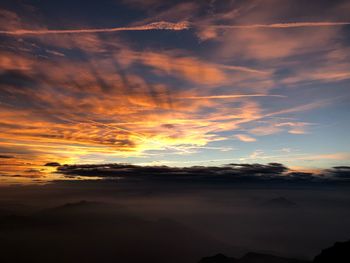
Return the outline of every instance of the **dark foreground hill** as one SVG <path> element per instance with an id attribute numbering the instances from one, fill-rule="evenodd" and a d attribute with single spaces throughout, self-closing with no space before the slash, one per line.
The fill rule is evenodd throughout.
<path id="1" fill-rule="evenodd" d="M 304 261 L 302 260 L 285 258 L 267 254 L 257 253 L 253 253 L 252 252 L 245 254 L 242 258 L 236 259 L 238 258 L 228 257 L 222 254 L 218 254 L 214 256 L 210 257 L 206 257 L 200 260 L 199 263 L 308 263 L 308 261 Z"/>
<path id="2" fill-rule="evenodd" d="M 285 258 L 267 254 L 257 253 L 248 253 L 241 258 L 228 257 L 222 254 L 217 254 L 213 256 L 207 257 L 202 258 L 198 263 L 306 263 L 310 261 L 304 261 L 302 260 Z M 322 252 L 314 258 L 313 263 L 350 263 L 350 241 L 346 242 L 339 242 L 335 243 L 332 247 L 322 250 Z"/>
<path id="3" fill-rule="evenodd" d="M 314 262 L 315 263 L 349 263 L 350 261 L 350 240 L 346 242 L 336 242 L 332 247 L 324 249 L 320 254 L 315 257 Z"/>

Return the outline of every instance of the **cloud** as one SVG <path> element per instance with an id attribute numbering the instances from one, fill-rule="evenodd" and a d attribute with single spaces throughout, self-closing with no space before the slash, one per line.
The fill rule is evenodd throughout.
<path id="1" fill-rule="evenodd" d="M 332 99 L 322 99 L 324 100 L 320 100 L 308 103 L 287 108 L 269 113 L 265 115 L 267 117 L 279 115 L 283 115 L 287 114 L 300 112 L 309 111 L 317 109 L 330 105 L 332 101 Z"/>
<path id="2" fill-rule="evenodd" d="M 256 140 L 256 139 L 248 135 L 242 134 L 238 134 L 234 136 L 236 137 L 234 138 L 236 138 L 241 141 L 246 142 L 255 142 Z"/>
<path id="3" fill-rule="evenodd" d="M 270 135 L 282 132 L 284 130 L 279 127 L 276 127 L 278 126 L 271 124 L 273 125 L 268 125 L 260 126 L 258 125 L 253 128 L 249 129 L 249 133 L 250 133 L 257 136 L 263 136 Z"/>
<path id="4" fill-rule="evenodd" d="M 275 125 L 278 127 L 287 127 L 288 129 L 288 133 L 293 134 L 307 134 L 307 127 L 311 125 L 311 123 L 301 122 L 282 122 Z"/>
<path id="5" fill-rule="evenodd" d="M 341 26 L 350 25 L 350 22 L 332 22 L 323 21 L 319 22 L 300 22 L 284 23 L 264 24 L 239 25 L 213 25 L 212 27 L 220 29 L 249 29 L 268 28 L 277 28 L 279 29 L 284 28 L 288 28 L 309 27 L 322 27 Z"/>
<path id="6" fill-rule="evenodd" d="M 14 156 L 8 155 L 0 155 L 0 159 L 7 159 L 16 158 Z"/>
<path id="7" fill-rule="evenodd" d="M 248 180 L 253 179 L 262 180 L 267 179 L 271 179 L 275 177 L 281 176 L 289 169 L 280 163 L 270 163 L 268 164 L 231 164 L 223 166 L 203 166 L 181 167 L 157 166 L 142 166 L 127 164 L 110 164 L 92 165 L 88 164 L 84 165 L 64 165 L 57 168 L 57 172 L 65 175 L 74 176 L 90 176 L 103 178 L 132 177 L 142 176 L 166 178 L 174 177 L 187 178 L 195 176 L 198 177 L 206 177 L 208 176 L 214 178 L 232 177 L 232 179 Z"/>
<path id="8" fill-rule="evenodd" d="M 198 19 L 195 23 L 199 32 L 199 37 L 204 40 L 209 39 L 214 39 L 217 46 L 216 55 L 222 58 L 233 57 L 245 58 L 247 60 L 253 60 L 257 63 L 270 67 L 276 67 L 280 68 L 286 66 L 290 69 L 294 67 L 293 65 L 289 64 L 290 60 L 284 61 L 285 58 L 291 58 L 296 55 L 305 55 L 310 54 L 310 57 L 317 58 L 311 55 L 318 51 L 324 51 L 331 46 L 335 47 L 342 42 L 341 37 L 343 34 L 342 30 L 347 28 L 350 23 L 348 18 L 338 3 L 327 3 L 317 4 L 313 1 L 306 9 L 303 2 L 287 1 L 282 4 L 275 1 L 269 1 L 249 3 L 238 3 L 232 5 L 226 9 L 219 11 L 214 15 Z M 312 19 L 315 21 L 300 21 L 301 17 L 310 17 L 310 11 L 312 9 Z M 316 60 L 312 63 L 317 66 L 306 66 L 311 69 L 318 68 L 323 65 Z M 266 63 L 266 61 L 279 62 L 277 63 Z M 301 65 L 305 62 L 303 59 L 303 63 L 295 63 Z M 328 10 L 327 15 L 323 10 Z M 299 65 L 295 65 L 297 69 Z"/>
<path id="9" fill-rule="evenodd" d="M 337 166 L 330 169 L 319 170 L 314 172 L 305 172 L 293 170 L 282 164 L 272 162 L 267 164 L 251 163 L 232 163 L 220 166 L 202 166 L 178 167 L 151 165 L 137 165 L 121 163 L 105 164 L 88 164 L 62 165 L 57 168 L 57 173 L 62 175 L 71 179 L 83 177 L 88 178 L 112 179 L 117 178 L 142 178 L 146 180 L 158 179 L 173 180 L 188 179 L 195 180 L 199 182 L 210 180 L 229 181 L 239 183 L 281 183 L 285 182 L 292 183 L 330 183 L 342 180 L 350 179 L 350 166 Z"/>
<path id="10" fill-rule="evenodd" d="M 204 96 L 200 96 L 184 97 L 184 99 L 232 99 L 250 97 L 278 97 L 283 98 L 286 96 L 278 95 L 260 94 L 235 94 L 233 95 L 220 95 Z"/>
<path id="11" fill-rule="evenodd" d="M 20 27 L 21 25 L 21 20 L 17 14 L 16 13 L 9 10 L 4 9 L 0 9 L 0 30 L 3 31 L 10 31 Z"/>
<path id="12" fill-rule="evenodd" d="M 47 163 L 43 166 L 57 167 L 58 167 L 61 165 L 57 162 L 49 162 Z"/>
<path id="13" fill-rule="evenodd" d="M 52 30 L 48 29 L 42 30 L 28 30 L 24 29 L 8 30 L 10 31 L 4 30 L 0 30 L 0 34 L 7 35 L 13 35 L 17 36 L 32 35 L 30 36 L 36 35 L 59 34 L 71 34 L 94 33 L 112 32 L 127 31 L 138 31 L 161 30 L 173 30 L 177 31 L 189 29 L 189 25 L 187 21 L 174 23 L 169 22 L 161 21 L 138 26 L 122 27 L 91 29 L 82 29 Z"/>
<path id="14" fill-rule="evenodd" d="M 121 178 L 129 178 L 138 177 L 166 179 L 174 178 L 197 178 L 199 181 L 208 179 L 213 180 L 219 179 L 231 180 L 239 182 L 281 182 L 285 181 L 292 182 L 328 182 L 340 179 L 350 179 L 350 166 L 339 166 L 319 171 L 317 173 L 311 172 L 303 172 L 292 170 L 280 163 L 273 163 L 263 164 L 255 163 L 251 164 L 247 163 L 235 163 L 219 166 L 201 166 L 181 167 L 161 166 L 149 165 L 145 166 L 128 164 L 117 163 L 115 164 L 90 164 L 64 165 L 57 167 L 57 173 L 73 178 L 81 176 L 88 177 L 96 177 L 104 179 Z"/>
<path id="15" fill-rule="evenodd" d="M 134 57 L 143 64 L 150 67 L 155 68 L 160 75 L 176 75 L 180 76 L 186 80 L 188 80 L 197 84 L 208 85 L 217 85 L 227 83 L 229 79 L 226 73 L 219 67 L 214 64 L 206 62 L 201 59 L 195 57 L 178 55 L 171 52 L 144 52 L 140 53 L 133 53 Z"/>
<path id="16" fill-rule="evenodd" d="M 350 166 L 337 166 L 330 169 L 326 170 L 326 174 L 334 178 L 346 180 L 350 180 Z"/>
<path id="17" fill-rule="evenodd" d="M 314 179 L 314 174 L 310 172 L 290 172 L 286 175 L 294 179 L 303 180 L 310 180 Z"/>
<path id="18" fill-rule="evenodd" d="M 313 28 L 308 27 L 294 30 L 286 30 L 282 29 L 276 30 L 272 30 L 264 28 L 259 29 L 255 28 L 252 28 L 248 30 L 232 30 L 226 34 L 224 34 L 217 39 L 221 47 L 217 52 L 220 57 L 241 56 L 248 60 L 249 59 L 259 62 L 275 60 L 279 61 L 279 66 L 283 66 L 283 59 L 300 54 L 309 54 L 313 51 L 318 50 L 322 51 L 323 50 L 334 42 L 334 38 L 338 35 L 340 29 L 338 27 L 324 28 L 315 27 Z M 229 45 L 233 40 L 236 45 Z M 274 64 L 268 64 L 271 66 Z"/>
<path id="19" fill-rule="evenodd" d="M 300 157 L 301 159 L 308 160 L 345 160 L 345 161 L 350 159 L 350 154 L 348 153 L 342 152 L 338 152 L 340 153 L 322 154 L 317 154 L 308 156 Z"/>
<path id="20" fill-rule="evenodd" d="M 243 174 L 249 174 L 260 175 L 264 174 L 281 175 L 285 172 L 289 170 L 287 167 L 282 164 L 278 163 L 270 163 L 266 165 L 262 164 L 250 164 L 232 163 L 234 164 L 229 164 L 230 167 L 233 167 L 233 169 L 237 169 Z"/>

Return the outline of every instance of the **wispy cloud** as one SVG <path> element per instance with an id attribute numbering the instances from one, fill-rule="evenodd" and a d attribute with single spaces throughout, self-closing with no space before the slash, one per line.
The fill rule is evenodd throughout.
<path id="1" fill-rule="evenodd" d="M 338 153 L 320 154 L 311 155 L 302 157 L 300 157 L 300 159 L 305 160 L 313 160 L 311 161 L 318 160 L 349 160 L 350 156 L 350 154 L 346 152 L 338 152 Z"/>
<path id="2" fill-rule="evenodd" d="M 278 115 L 294 113 L 299 112 L 307 111 L 317 109 L 328 105 L 333 101 L 330 99 L 323 99 L 325 100 L 321 100 L 305 104 L 289 108 L 286 108 L 278 111 L 272 112 L 264 116 L 267 117 Z"/>
<path id="3" fill-rule="evenodd" d="M 221 95 L 203 96 L 198 96 L 184 97 L 184 99 L 233 99 L 237 98 L 254 97 L 278 97 L 283 98 L 287 96 L 280 95 L 276 95 L 260 94 L 235 94 L 233 95 Z"/>
<path id="4" fill-rule="evenodd" d="M 189 29 L 195 27 L 187 21 L 177 22 L 175 23 L 163 21 L 159 21 L 143 25 L 122 27 L 102 28 L 71 29 L 47 29 L 35 30 L 25 29 L 5 30 L 1 30 L 0 34 L 11 35 L 35 35 L 58 34 L 70 34 L 93 33 L 113 32 L 124 31 L 138 31 L 161 30 L 170 30 L 179 31 Z M 320 27 L 339 26 L 350 25 L 350 22 L 296 22 L 292 23 L 286 23 L 264 24 L 238 25 L 214 25 L 210 26 L 211 28 L 222 29 L 245 29 L 268 28 L 286 28 L 309 27 Z"/>
<path id="5" fill-rule="evenodd" d="M 101 28 L 79 29 L 65 29 L 59 30 L 55 29 L 51 30 L 50 29 L 40 30 L 33 30 L 19 29 L 7 31 L 5 30 L 0 31 L 0 34 L 11 35 L 35 35 L 58 34 L 70 34 L 93 33 L 111 32 L 126 31 L 138 31 L 161 30 L 173 30 L 178 31 L 182 30 L 189 29 L 189 25 L 187 21 L 174 23 L 161 21 L 160 22 L 156 22 L 143 25 L 126 27 Z"/>
<path id="6" fill-rule="evenodd" d="M 248 135 L 242 134 L 238 134 L 234 136 L 236 137 L 234 138 L 236 138 L 241 141 L 246 142 L 255 142 L 256 140 L 256 139 Z"/>
<path id="7" fill-rule="evenodd" d="M 269 28 L 288 28 L 309 27 L 322 27 L 339 26 L 350 25 L 350 22 L 294 22 L 290 23 L 281 23 L 265 24 L 235 25 L 215 25 L 211 26 L 211 27 L 219 29 L 248 29 Z"/>

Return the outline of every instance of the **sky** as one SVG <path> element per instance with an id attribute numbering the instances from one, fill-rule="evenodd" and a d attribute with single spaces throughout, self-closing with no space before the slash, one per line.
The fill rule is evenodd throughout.
<path id="1" fill-rule="evenodd" d="M 162 1 L 158 0 L 44 1 L 2 1 L 0 6 L 0 183 L 56 178 L 56 174 L 42 175 L 55 170 L 54 166 L 42 166 L 47 163 L 76 164 L 127 163 L 142 165 L 195 166 L 218 166 L 229 163 L 280 163 L 299 171 L 311 171 L 349 164 L 350 156 L 349 123 L 350 43 L 350 1 L 257 0 L 241 1 Z"/>

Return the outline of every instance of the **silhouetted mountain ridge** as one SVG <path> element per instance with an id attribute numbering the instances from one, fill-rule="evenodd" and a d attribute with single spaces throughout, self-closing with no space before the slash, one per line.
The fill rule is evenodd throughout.
<path id="1" fill-rule="evenodd" d="M 214 256 L 210 257 L 206 257 L 200 260 L 198 263 L 308 263 L 309 261 L 280 257 L 268 254 L 249 252 L 242 257 L 238 259 L 232 257 L 228 257 L 222 254 L 218 254 Z"/>
<path id="2" fill-rule="evenodd" d="M 232 257 L 228 257 L 222 254 L 217 254 L 213 256 L 207 257 L 202 258 L 198 263 L 307 263 L 312 261 L 307 261 L 303 260 L 287 258 L 267 254 L 250 252 L 246 254 L 241 258 L 237 259 Z M 331 247 L 325 249 L 318 255 L 314 258 L 313 263 L 350 263 L 350 240 L 345 242 L 337 242 Z"/>
<path id="3" fill-rule="evenodd" d="M 331 247 L 324 249 L 320 254 L 315 257 L 314 262 L 315 263 L 349 263 L 350 261 L 350 239 L 349 241 L 343 242 L 337 242 Z"/>

